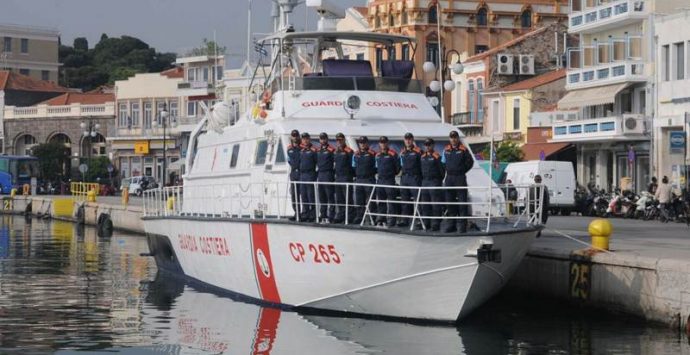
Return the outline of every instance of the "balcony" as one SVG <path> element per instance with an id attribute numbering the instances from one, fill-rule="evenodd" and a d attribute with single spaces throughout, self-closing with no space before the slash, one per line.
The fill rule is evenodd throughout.
<path id="1" fill-rule="evenodd" d="M 559 143 L 560 142 L 596 142 L 619 141 L 629 141 L 649 139 L 648 132 L 648 124 L 643 115 L 639 114 L 625 114 L 617 116 L 588 119 L 579 119 L 559 121 L 555 122 L 552 128 L 552 138 L 549 142 Z"/>
<path id="2" fill-rule="evenodd" d="M 648 79 L 644 72 L 645 63 L 638 61 L 625 61 L 621 62 L 603 64 L 582 68 L 570 68 L 567 72 L 566 90 L 573 90 L 596 86 L 606 85 L 627 82 L 644 82 Z"/>
<path id="3" fill-rule="evenodd" d="M 623 26 L 643 20 L 649 15 L 651 5 L 650 1 L 638 0 L 621 0 L 615 1 L 599 0 L 600 5 L 593 7 L 586 7 L 581 11 L 572 12 L 569 16 L 569 32 L 582 34 L 591 33 L 608 30 L 612 28 Z M 585 2 L 591 0 L 573 0 Z"/>
<path id="4" fill-rule="evenodd" d="M 187 97 L 192 96 L 204 96 L 214 94 L 215 90 L 214 86 L 212 82 L 204 81 L 190 81 L 188 82 L 184 82 L 178 83 L 177 91 L 178 95 Z"/>

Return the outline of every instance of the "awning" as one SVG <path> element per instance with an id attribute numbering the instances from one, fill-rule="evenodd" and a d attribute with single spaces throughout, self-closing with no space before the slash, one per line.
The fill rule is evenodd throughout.
<path id="1" fill-rule="evenodd" d="M 592 88 L 569 91 L 558 103 L 558 109 L 573 109 L 585 106 L 603 105 L 604 104 L 614 103 L 615 99 L 615 96 L 629 85 L 629 83 L 624 83 L 620 84 L 610 85 Z"/>
<path id="2" fill-rule="evenodd" d="M 548 157 L 565 149 L 571 145 L 570 143 L 529 143 L 522 146 L 522 150 L 524 154 L 524 161 L 533 160 L 541 160 L 541 152 L 544 151 L 544 158 Z"/>

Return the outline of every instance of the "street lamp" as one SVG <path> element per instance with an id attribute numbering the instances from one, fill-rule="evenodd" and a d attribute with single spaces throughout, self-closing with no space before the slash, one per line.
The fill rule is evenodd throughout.
<path id="1" fill-rule="evenodd" d="M 447 51 L 443 54 L 439 33 L 439 56 L 440 66 L 437 73 L 436 65 L 432 62 L 428 61 L 423 64 L 423 71 L 428 74 L 438 75 L 438 80 L 436 79 L 429 83 L 429 90 L 435 93 L 440 92 L 440 100 L 430 100 L 435 107 L 434 102 L 439 101 L 442 119 L 445 120 L 445 112 L 443 96 L 445 91 L 450 92 L 456 88 L 455 82 L 449 78 L 451 77 L 449 70 L 450 70 L 457 75 L 464 73 L 464 66 L 459 60 L 460 56 L 459 52 L 453 49 Z M 457 61 L 449 66 L 449 62 L 448 58 L 450 54 L 455 54 Z"/>
<path id="2" fill-rule="evenodd" d="M 164 103 L 162 109 L 159 113 L 162 126 L 163 130 L 163 156 L 162 175 L 161 179 L 162 185 L 164 188 L 166 183 L 167 167 L 167 135 L 166 133 L 167 121 L 170 116 L 171 121 L 172 119 L 171 123 L 175 123 L 175 118 L 171 116 L 167 109 L 167 103 Z M 153 124 L 154 128 L 157 124 L 154 120 Z"/>
<path id="3" fill-rule="evenodd" d="M 87 123 L 82 121 L 80 124 L 80 128 L 84 131 L 83 132 L 84 139 L 87 139 L 89 144 L 88 143 L 89 149 L 88 147 L 87 162 L 88 166 L 90 166 L 91 161 L 93 138 L 97 137 L 98 131 L 101 127 L 99 123 L 94 123 L 93 119 L 89 119 Z"/>

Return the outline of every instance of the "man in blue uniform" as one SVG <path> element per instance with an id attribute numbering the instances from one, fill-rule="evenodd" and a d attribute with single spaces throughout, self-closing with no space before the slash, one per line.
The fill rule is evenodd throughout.
<path id="1" fill-rule="evenodd" d="M 404 137 L 404 147 L 400 153 L 400 162 L 402 174 L 400 185 L 405 186 L 416 187 L 421 186 L 422 179 L 421 170 L 421 160 L 422 152 L 415 144 L 413 134 L 408 132 Z M 400 189 L 402 213 L 401 214 L 409 216 L 413 214 L 414 205 L 412 204 L 416 199 L 419 191 L 416 189 Z M 404 227 L 409 225 L 410 218 L 401 218 L 397 226 Z"/>
<path id="2" fill-rule="evenodd" d="M 317 182 L 334 183 L 334 148 L 329 143 L 329 138 L 326 132 L 322 132 L 319 137 L 320 146 L 317 155 L 317 165 L 318 171 Z M 332 223 L 335 217 L 335 208 L 334 185 L 332 184 L 318 185 L 318 193 L 320 208 L 320 222 L 325 223 Z"/>
<path id="3" fill-rule="evenodd" d="M 300 134 L 298 130 L 292 130 L 290 138 L 290 143 L 287 148 L 287 153 L 288 163 L 290 167 L 290 173 L 289 178 L 291 182 L 298 182 L 300 177 L 299 167 L 300 163 L 301 148 L 300 139 Z M 288 219 L 295 220 L 300 213 L 300 185 L 295 183 L 290 183 L 290 191 L 293 209 L 296 215 Z"/>
<path id="4" fill-rule="evenodd" d="M 304 132 L 301 136 L 302 140 L 300 156 L 300 163 L 299 167 L 300 171 L 300 182 L 312 182 L 316 181 L 317 153 L 317 149 L 312 145 L 309 133 Z M 302 184 L 301 189 L 302 209 L 301 220 L 307 222 L 313 222 L 316 220 L 315 205 L 316 204 L 314 184 Z"/>
<path id="5" fill-rule="evenodd" d="M 446 175 L 444 186 L 449 187 L 464 187 L 464 189 L 448 189 L 445 194 L 447 205 L 447 217 L 451 217 L 446 222 L 444 232 L 449 233 L 455 232 L 458 228 L 461 233 L 466 233 L 468 224 L 466 219 L 452 219 L 452 217 L 460 216 L 464 217 L 468 215 L 468 206 L 465 204 L 460 205 L 457 203 L 467 203 L 468 199 L 466 173 L 473 167 L 474 161 L 469 150 L 460 142 L 458 131 L 451 131 L 449 135 L 450 143 L 446 146 L 442 155 L 442 161 L 445 165 Z"/>
<path id="6" fill-rule="evenodd" d="M 425 151 L 422 155 L 421 159 L 422 187 L 441 187 L 444 175 L 444 168 L 441 161 L 441 157 L 434 149 L 435 141 L 431 138 L 427 138 L 424 143 L 425 147 Z M 422 216 L 440 217 L 442 214 L 442 203 L 444 200 L 443 192 L 439 189 L 430 188 L 428 189 L 423 189 L 421 193 L 420 200 L 426 203 L 432 202 L 434 204 L 424 204 L 422 208 Z M 440 227 L 440 219 L 427 219 L 424 220 L 425 228 L 435 231 L 439 231 Z"/>
<path id="7" fill-rule="evenodd" d="M 334 223 L 344 223 L 346 216 L 346 204 L 351 206 L 355 203 L 352 198 L 353 194 L 353 188 L 346 185 L 352 183 L 354 174 L 352 165 L 353 151 L 347 144 L 343 133 L 338 133 L 336 136 L 337 145 L 334 154 L 334 163 L 335 181 L 341 184 L 336 185 L 334 190 L 335 194 L 335 201 L 337 213 L 334 219 Z M 355 219 L 351 208 L 347 213 L 349 221 Z"/>
<path id="8" fill-rule="evenodd" d="M 389 139 L 385 136 L 379 137 L 379 151 L 376 157 L 377 181 L 377 185 L 383 185 L 392 186 L 396 185 L 395 177 L 400 172 L 400 161 L 396 152 L 389 147 Z M 378 209 L 378 213 L 387 214 L 388 218 L 385 216 L 379 216 L 377 219 L 377 225 L 382 226 L 395 226 L 396 218 L 391 216 L 399 214 L 396 202 L 379 202 Z M 392 187 L 387 187 L 383 188 L 377 188 L 377 199 L 384 201 L 395 201 L 397 194 L 397 189 Z"/>
<path id="9" fill-rule="evenodd" d="M 359 150 L 353 155 L 352 164 L 355 174 L 355 182 L 359 184 L 375 184 L 376 166 L 376 155 L 369 147 L 368 137 L 363 136 L 358 139 Z M 367 205 L 372 191 L 372 187 L 366 186 L 357 186 L 355 189 L 355 202 L 357 206 L 355 215 L 355 219 L 353 223 L 358 224 L 362 222 Z M 369 207 L 371 212 L 376 212 L 376 205 L 371 203 Z"/>

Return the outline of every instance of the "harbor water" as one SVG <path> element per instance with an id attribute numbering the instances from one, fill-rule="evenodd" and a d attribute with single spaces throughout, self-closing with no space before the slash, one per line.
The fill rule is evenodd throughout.
<path id="1" fill-rule="evenodd" d="M 154 259 L 139 254 L 148 252 L 145 236 L 115 232 L 112 236 L 98 236 L 96 229 L 65 222 L 2 215 L 0 219 L 0 353 L 109 353 L 118 351 L 129 354 L 404 354 L 690 354 L 690 346 L 686 336 L 668 327 L 625 316 L 586 310 L 572 305 L 539 299 L 524 299 L 508 294 L 501 294 L 456 326 L 428 325 L 316 314 L 306 314 L 261 307 L 217 294 L 201 286 L 157 271 Z"/>

